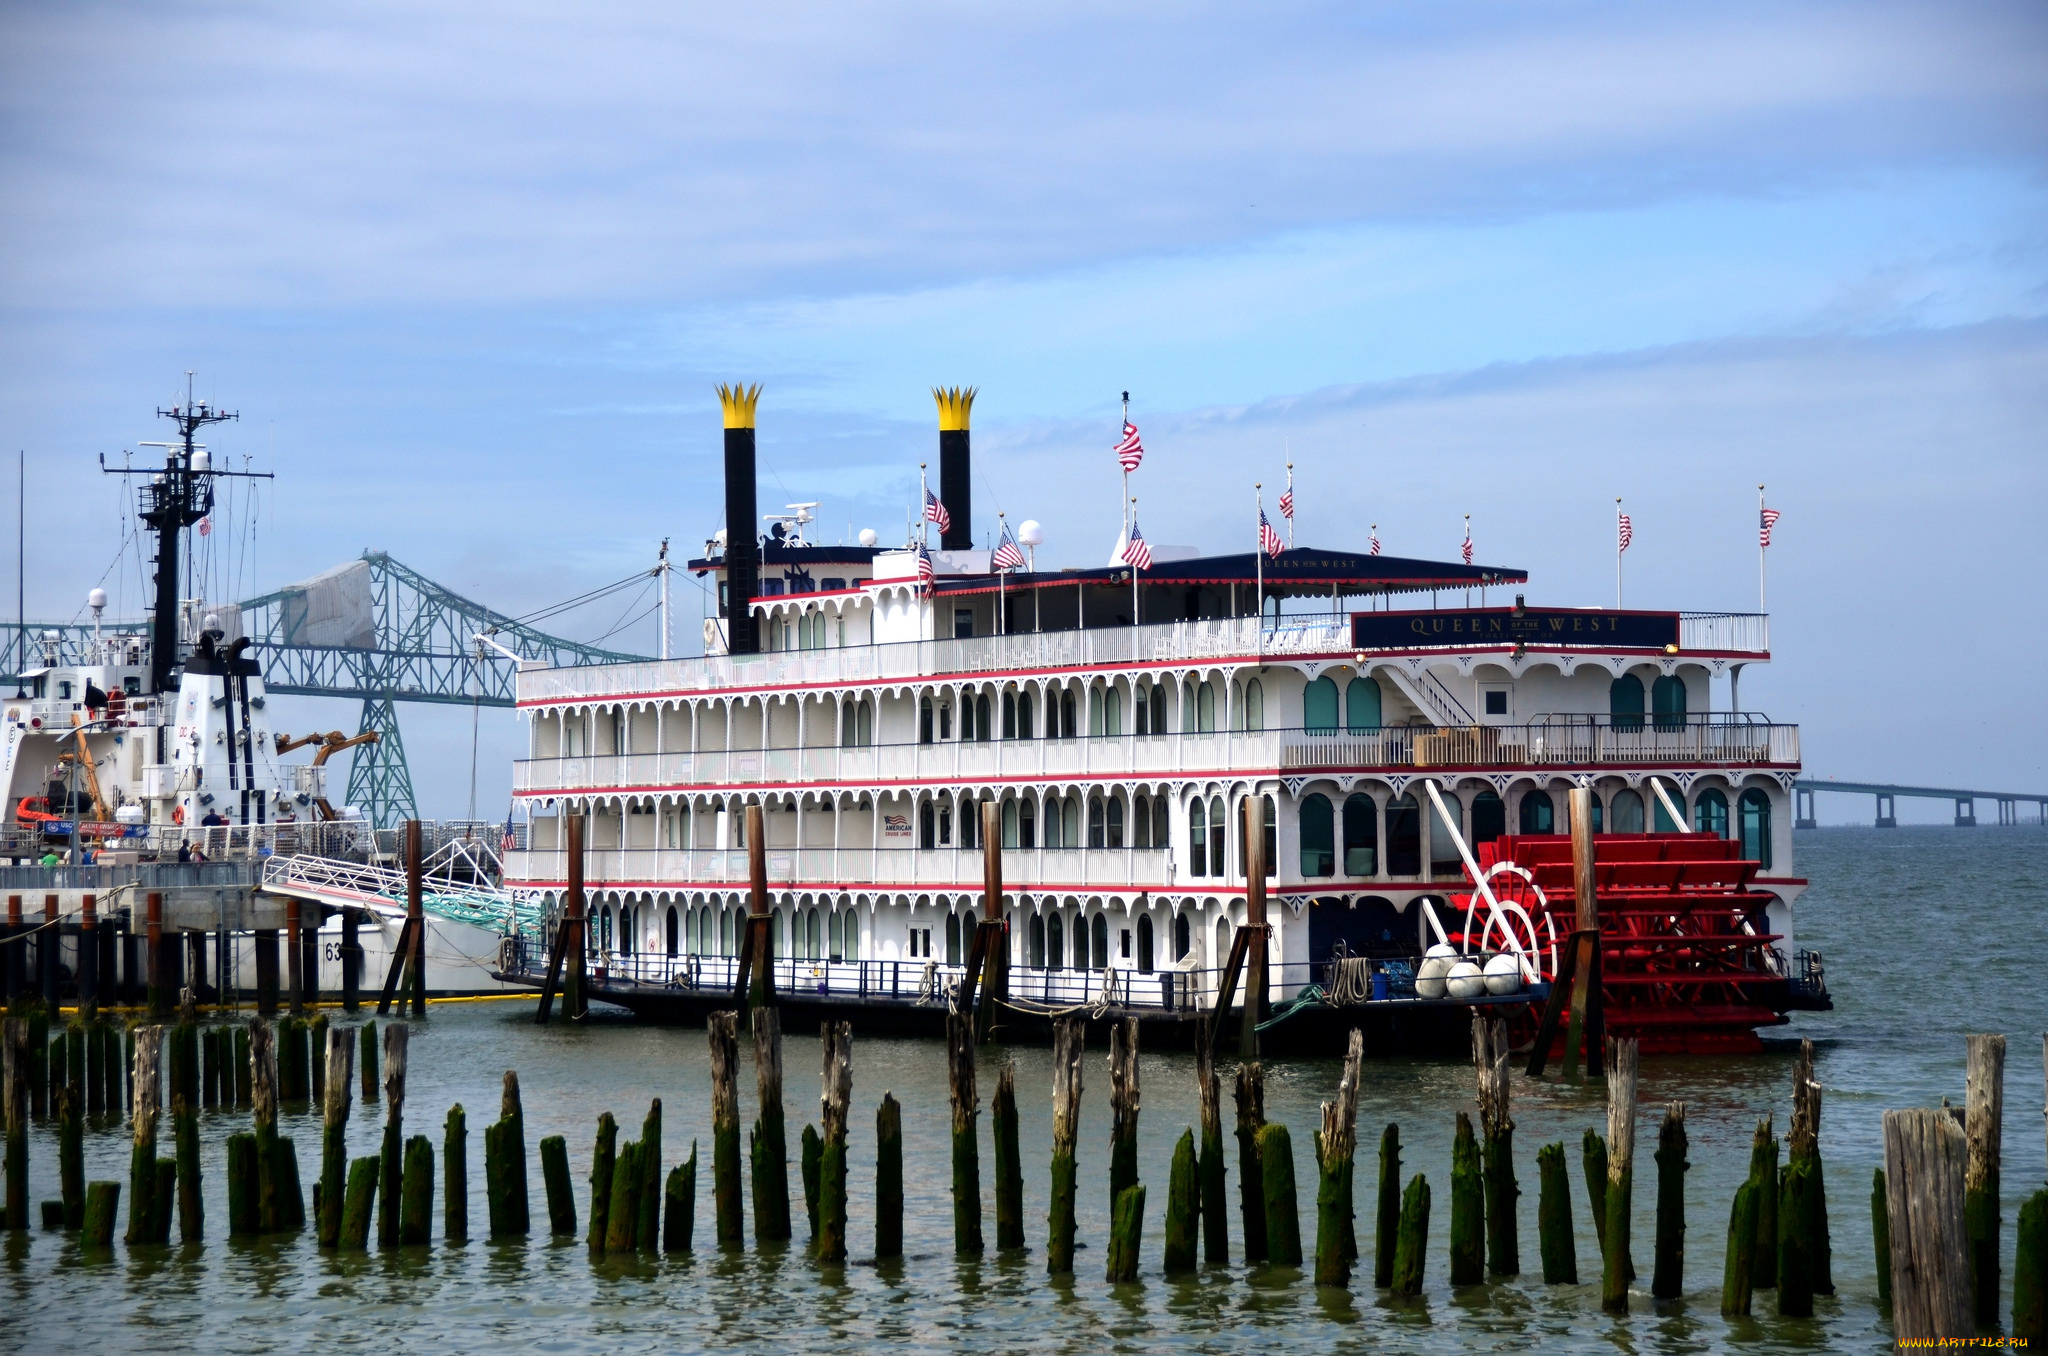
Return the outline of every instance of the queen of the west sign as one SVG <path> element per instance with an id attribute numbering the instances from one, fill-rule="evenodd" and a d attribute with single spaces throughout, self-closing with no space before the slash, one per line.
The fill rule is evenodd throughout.
<path id="1" fill-rule="evenodd" d="M 1585 609 L 1483 608 L 1435 611 L 1353 613 L 1352 644 L 1354 649 L 1375 650 L 1428 647 L 1432 648 L 1521 644 L 1534 647 L 1585 647 L 1607 649 L 1661 649 L 1679 643 L 1678 613 Z"/>

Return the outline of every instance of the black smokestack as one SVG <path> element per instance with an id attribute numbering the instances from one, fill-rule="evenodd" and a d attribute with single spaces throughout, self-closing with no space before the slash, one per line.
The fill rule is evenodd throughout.
<path id="1" fill-rule="evenodd" d="M 975 388 L 934 388 L 939 413 L 940 497 L 950 518 L 950 529 L 942 533 L 940 545 L 943 550 L 970 550 L 972 546 L 970 415 Z"/>
<path id="2" fill-rule="evenodd" d="M 725 548 L 726 600 L 722 611 L 727 623 L 727 651 L 732 654 L 757 654 L 760 648 L 750 604 L 758 589 L 760 553 L 757 531 L 755 413 L 760 387 L 734 385 L 717 387 L 724 418 L 724 455 L 726 544 Z"/>

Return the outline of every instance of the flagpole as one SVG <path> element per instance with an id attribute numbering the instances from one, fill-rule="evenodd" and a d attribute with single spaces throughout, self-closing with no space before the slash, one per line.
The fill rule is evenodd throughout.
<path id="1" fill-rule="evenodd" d="M 1759 513 L 1758 517 L 1759 565 L 1759 614 L 1767 614 L 1767 578 L 1766 549 L 1763 543 L 1762 530 L 1762 522 L 1765 503 L 1765 487 L 1761 482 L 1758 486 L 1758 495 Z"/>
<path id="2" fill-rule="evenodd" d="M 1295 502 L 1293 498 L 1293 465 L 1291 460 L 1286 463 L 1288 480 L 1287 485 L 1288 502 L 1292 507 Z M 1295 536 L 1294 515 L 1290 506 L 1290 511 L 1287 515 L 1289 524 L 1288 533 L 1288 544 L 1291 551 L 1295 544 Z"/>
<path id="3" fill-rule="evenodd" d="M 997 634 L 1006 634 L 1005 614 L 1006 588 L 1006 568 L 998 568 L 999 590 L 999 601 L 997 617 Z M 1007 535 L 1005 514 L 999 510 L 999 529 L 997 550 L 1001 550 L 1001 544 Z"/>
<path id="4" fill-rule="evenodd" d="M 1470 529 L 1469 522 L 1471 514 L 1467 513 L 1464 517 L 1464 543 L 1461 547 L 1461 556 L 1469 556 Z M 1470 587 L 1469 581 L 1465 588 L 1465 606 L 1470 607 Z M 1470 563 L 1468 558 L 1465 563 Z"/>
<path id="5" fill-rule="evenodd" d="M 1135 631 L 1139 624 L 1140 616 L 1140 602 L 1138 572 L 1136 565 L 1126 561 L 1130 568 L 1133 597 L 1133 609 L 1132 624 Z M 1133 523 L 1135 520 L 1135 499 L 1130 497 L 1127 501 L 1127 509 Z M 1127 531 L 1126 537 L 1128 553 L 1128 541 L 1129 535 Z"/>
<path id="6" fill-rule="evenodd" d="M 1255 530 L 1255 618 L 1258 659 L 1263 665 L 1263 559 L 1264 553 L 1263 534 Z M 1263 523 L 1262 483 L 1255 481 L 1255 498 L 1258 521 Z"/>
<path id="7" fill-rule="evenodd" d="M 1621 496 L 1615 499 L 1616 507 L 1616 609 L 1621 610 L 1623 605 L 1622 550 L 1620 532 L 1622 501 Z"/>
<path id="8" fill-rule="evenodd" d="M 920 547 L 928 546 L 928 527 L 929 519 L 926 509 L 929 494 L 926 473 L 927 463 L 920 461 L 920 481 L 921 491 L 918 512 L 919 519 L 918 538 Z"/>
<path id="9" fill-rule="evenodd" d="M 1129 470 L 1127 466 L 1122 472 L 1122 489 L 1124 500 L 1124 519 L 1123 540 L 1128 543 L 1131 514 L 1129 487 Z M 1129 426 L 1129 392 L 1122 392 L 1123 426 Z M 1120 427 L 1120 438 L 1124 436 Z M 1120 466 L 1123 464 L 1120 458 Z"/>

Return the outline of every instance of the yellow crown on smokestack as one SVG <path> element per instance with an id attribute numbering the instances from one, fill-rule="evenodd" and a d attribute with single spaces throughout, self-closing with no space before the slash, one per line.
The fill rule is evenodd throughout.
<path id="1" fill-rule="evenodd" d="M 759 384 L 744 386 L 736 383 L 730 386 L 721 383 L 715 388 L 721 404 L 725 429 L 751 429 L 755 427 L 757 404 L 761 388 Z"/>
<path id="2" fill-rule="evenodd" d="M 933 388 L 933 394 L 938 408 L 940 432 L 967 431 L 970 426 L 971 407 L 976 394 L 976 388 L 953 387 L 949 388 Z"/>

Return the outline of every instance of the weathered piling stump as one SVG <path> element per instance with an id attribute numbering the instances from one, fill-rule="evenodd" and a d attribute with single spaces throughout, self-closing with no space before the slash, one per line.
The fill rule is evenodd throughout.
<path id="1" fill-rule="evenodd" d="M 641 1182 L 641 1167 L 644 1160 L 644 1146 L 636 1141 L 620 1146 L 613 1170 L 606 1219 L 603 1251 L 607 1254 L 627 1254 L 634 1250 L 637 1233 L 637 1203 Z"/>
<path id="2" fill-rule="evenodd" d="M 253 1237 L 262 1233 L 258 1207 L 259 1189 L 256 1138 L 252 1132 L 230 1134 L 225 1145 L 229 1235 L 233 1237 Z"/>
<path id="3" fill-rule="evenodd" d="M 1968 1338 L 1974 1334 L 1974 1297 L 1965 1195 L 1968 1137 L 1946 1108 L 1886 1111 L 1883 1118 L 1891 1267 L 1894 1340 L 1901 1344 Z"/>
<path id="4" fill-rule="evenodd" d="M 430 1140 L 424 1135 L 414 1135 L 406 1143 L 402 1181 L 399 1241 L 403 1246 L 424 1246 L 430 1243 L 434 1168 L 433 1153 Z"/>
<path id="5" fill-rule="evenodd" d="M 1167 1276 L 1190 1274 L 1196 1269 L 1197 1249 L 1201 1203 L 1194 1135 L 1190 1127 L 1177 1142 L 1171 1162 L 1168 1200 L 1165 1219 L 1163 1269 Z"/>
<path id="6" fill-rule="evenodd" d="M 1240 1064 L 1237 1072 L 1234 1093 L 1240 1178 L 1239 1186 L 1244 1258 L 1247 1265 L 1268 1260 L 1269 1250 L 1263 1189 L 1264 1173 L 1259 1160 L 1259 1132 L 1264 1127 L 1262 1067 L 1255 1061 Z"/>
<path id="7" fill-rule="evenodd" d="M 1390 1122 L 1383 1132 L 1380 1147 L 1380 1170 L 1376 1202 L 1374 1280 L 1377 1287 L 1386 1288 L 1392 1285 L 1402 1204 L 1401 1153 L 1398 1126 Z"/>
<path id="8" fill-rule="evenodd" d="M 1766 1116 L 1759 1124 L 1753 1139 L 1750 1180 L 1756 1187 L 1756 1226 L 1753 1256 L 1752 1291 L 1776 1289 L 1777 1281 L 1779 1214 L 1779 1144 L 1773 1132 L 1772 1117 Z"/>
<path id="9" fill-rule="evenodd" d="M 995 1161 L 995 1204 L 997 1249 L 1004 1251 L 1024 1248 L 1025 1244 L 1021 1150 L 1019 1142 L 1014 1068 L 1006 1063 L 998 1074 L 996 1090 L 991 1103 L 993 1148 Z"/>
<path id="10" fill-rule="evenodd" d="M 1586 1129 L 1582 1139 L 1582 1170 L 1589 1201 L 1589 1212 L 1594 1222 L 1596 1235 L 1596 1248 L 1604 1262 L 1606 1251 L 1605 1239 L 1607 1226 L 1605 1204 L 1608 1176 L 1608 1158 L 1606 1141 L 1596 1130 Z"/>
<path id="11" fill-rule="evenodd" d="M 2003 1035 L 1975 1034 L 1966 1037 L 1967 1059 L 1965 1125 L 1968 1153 L 1965 1175 L 1965 1212 L 1972 1256 L 1975 1322 L 1979 1328 L 1996 1329 L 1999 1320 L 2000 1280 L 2000 1231 L 1999 1207 L 2003 1080 L 2006 1040 Z"/>
<path id="12" fill-rule="evenodd" d="M 603 1253 L 606 1243 L 613 1176 L 616 1170 L 618 1155 L 617 1126 L 614 1114 L 607 1110 L 599 1115 L 593 1151 L 590 1183 L 590 1218 L 586 1243 L 594 1253 Z M 543 1170 L 545 1179 L 548 1170 L 544 1144 Z M 554 1210 L 552 1187 L 550 1201 L 551 1217 Z"/>
<path id="13" fill-rule="evenodd" d="M 558 1135 L 541 1138 L 538 1147 L 550 1222 L 550 1231 L 552 1236 L 574 1236 L 577 1231 L 576 1214 L 565 1138 Z"/>
<path id="14" fill-rule="evenodd" d="M 1891 1311 L 1891 1279 L 1889 1223 L 1884 1172 L 1881 1167 L 1873 1170 L 1873 1183 L 1870 1203 L 1880 1314 L 1888 1318 Z"/>
<path id="15" fill-rule="evenodd" d="M 350 1032 L 330 1029 L 326 1034 L 322 1106 L 323 1117 L 321 1173 L 316 1212 L 316 1235 L 319 1247 L 331 1249 L 339 1245 L 347 1173 L 346 1132 L 353 1090 L 355 1042 Z"/>
<path id="16" fill-rule="evenodd" d="M 738 1098 L 737 1093 L 737 1012 L 712 1013 L 706 1018 L 712 1081 L 712 1121 L 714 1145 L 714 1200 L 716 1216 L 716 1240 L 721 1247 L 738 1247 L 744 1243 L 744 1214 L 740 1183 Z"/>
<path id="17" fill-rule="evenodd" d="M 364 1022 L 359 1029 L 361 1077 L 361 1097 L 365 1104 L 374 1104 L 379 1097 L 377 1022 L 373 1019 Z"/>
<path id="18" fill-rule="evenodd" d="M 1404 1190 L 1395 1246 L 1392 1288 L 1397 1295 L 1413 1297 L 1421 1293 L 1425 1275 L 1428 1228 L 1431 1198 L 1425 1175 L 1417 1174 Z"/>
<path id="19" fill-rule="evenodd" d="M 80 1234 L 81 1247 L 97 1250 L 110 1248 L 118 1212 L 120 1184 L 112 1181 L 94 1181 L 86 1188 L 85 1205 Z"/>
<path id="20" fill-rule="evenodd" d="M 1111 1043 L 1109 1059 L 1111 1077 L 1110 1100 L 1112 1120 L 1110 1166 L 1110 1204 L 1113 1215 L 1125 1191 L 1138 1184 L 1138 1123 L 1141 1106 L 1141 1094 L 1138 1061 L 1138 1019 L 1126 1017 L 1111 1024 Z"/>
<path id="21" fill-rule="evenodd" d="M 823 1140 L 815 1125 L 807 1123 L 800 1134 L 800 1175 L 807 1218 L 809 1242 L 815 1248 L 819 1227 L 819 1202 L 822 1179 Z"/>
<path id="22" fill-rule="evenodd" d="M 903 1164 L 900 1104 L 886 1090 L 877 1112 L 877 1151 L 875 1257 L 882 1262 L 902 1257 L 903 1186 Z"/>
<path id="23" fill-rule="evenodd" d="M 174 1145 L 180 1242 L 198 1243 L 204 1237 L 204 1211 L 197 1107 L 180 1094 L 173 1098 Z"/>
<path id="24" fill-rule="evenodd" d="M 376 1155 L 352 1159 L 347 1178 L 338 1246 L 344 1250 L 362 1251 L 367 1248 L 373 1223 L 381 1160 Z"/>
<path id="25" fill-rule="evenodd" d="M 167 1203 L 174 1202 L 177 1194 L 177 1166 L 175 1158 L 160 1158 L 155 1163 L 153 1197 L 157 1207 L 153 1212 L 151 1220 L 155 1234 L 148 1242 L 159 1246 L 168 1244 L 173 1210 Z"/>
<path id="26" fill-rule="evenodd" d="M 1725 1258 L 1721 1303 L 1721 1313 L 1728 1317 L 1749 1316 L 1752 1307 L 1755 1269 L 1754 1254 L 1758 1240 L 1761 1187 L 1752 1179 L 1739 1187 L 1732 1203 Z"/>
<path id="27" fill-rule="evenodd" d="M 847 1252 L 848 1125 L 851 1093 L 851 1023 L 824 1023 L 820 1034 L 823 1047 L 821 1089 L 822 1154 L 820 1159 L 819 1224 L 814 1253 L 819 1261 L 844 1262 Z"/>
<path id="28" fill-rule="evenodd" d="M 85 1183 L 83 1156 L 83 1103 L 82 1090 L 67 1086 L 57 1090 L 55 1098 L 59 1135 L 60 1194 L 64 1212 L 64 1228 L 71 1229 L 82 1227 Z"/>
<path id="29" fill-rule="evenodd" d="M 1627 1313 L 1628 1284 L 1634 1273 L 1630 1258 L 1632 1175 L 1638 1072 L 1638 1047 L 1635 1039 L 1609 1039 L 1606 1064 L 1608 1097 L 1607 1188 L 1603 1204 L 1607 1222 L 1603 1246 L 1602 1308 L 1610 1312 Z"/>
<path id="30" fill-rule="evenodd" d="M 466 1140 L 466 1114 L 461 1104 L 457 1102 L 448 1112 L 444 1130 L 444 1244 L 450 1246 L 466 1244 L 468 1237 L 468 1214 Z"/>
<path id="31" fill-rule="evenodd" d="M 529 1197 L 521 1096 L 516 1072 L 508 1071 L 504 1074 L 500 1119 L 485 1131 L 486 1191 L 492 1239 L 523 1236 L 530 1232 Z"/>
<path id="32" fill-rule="evenodd" d="M 779 1009 L 771 1005 L 750 1010 L 759 1111 L 748 1141 L 756 1242 L 781 1242 L 791 1239 L 792 1227 L 789 1197 L 782 1050 Z"/>
<path id="33" fill-rule="evenodd" d="M 1564 1143 L 1558 1142 L 1540 1147 L 1537 1157 L 1539 1176 L 1538 1230 L 1544 1281 L 1548 1284 L 1578 1284 L 1578 1276 Z"/>
<path id="34" fill-rule="evenodd" d="M 1220 1110 L 1221 1087 L 1213 1056 L 1213 1040 L 1198 1039 L 1196 1060 L 1200 1137 L 1197 1171 L 1204 1259 L 1215 1265 L 1227 1265 L 1229 1260 L 1227 1187 Z"/>
<path id="35" fill-rule="evenodd" d="M 159 1105 L 160 1051 L 164 1027 L 152 1025 L 133 1029 L 133 1103 L 131 1113 L 132 1141 L 129 1192 L 129 1220 L 125 1241 L 131 1246 L 148 1244 L 156 1239 L 156 1220 L 159 1213 L 168 1218 L 170 1202 L 156 1203 L 156 1134 Z M 11 1225 L 18 1218 L 10 1200 L 9 1217 Z"/>
<path id="36" fill-rule="evenodd" d="M 687 1254 L 692 1250 L 698 1161 L 697 1142 L 693 1140 L 688 1158 L 669 1173 L 665 1185 L 665 1212 L 663 1220 L 663 1252 L 672 1255 Z"/>
<path id="37" fill-rule="evenodd" d="M 1449 1260 L 1450 1284 L 1455 1287 L 1479 1284 L 1484 1278 L 1485 1205 L 1480 1154 L 1469 1117 L 1462 1110 L 1457 1116 L 1451 1168 L 1451 1203 L 1449 1227 Z"/>
<path id="38" fill-rule="evenodd" d="M 971 1015 L 949 1014 L 946 1027 L 948 1080 L 952 1122 L 952 1190 L 956 1255 L 978 1255 L 983 1249 L 978 1138 L 978 1099 L 976 1083 L 975 1048 Z"/>
<path id="39" fill-rule="evenodd" d="M 1080 1019 L 1068 1017 L 1055 1021 L 1052 1071 L 1053 1093 L 1053 1133 L 1048 1248 L 1048 1274 L 1067 1275 L 1072 1274 L 1076 1229 L 1076 1207 L 1078 1122 L 1083 1083 L 1081 1063 L 1086 1029 Z"/>
<path id="40" fill-rule="evenodd" d="M 1784 1317 L 1812 1317 L 1814 1294 L 1823 1292 L 1826 1239 L 1825 1205 L 1817 1138 L 1822 1088 L 1811 1076 L 1811 1043 L 1806 1041 L 1795 1069 L 1793 1112 L 1787 1135 L 1787 1163 L 1780 1180 L 1779 1207 L 1778 1313 Z"/>
<path id="41" fill-rule="evenodd" d="M 657 1251 L 660 1246 L 659 1228 L 663 1186 L 661 1168 L 662 1104 L 660 1098 L 654 1098 L 643 1124 L 640 1193 L 636 1209 L 636 1246 L 643 1251 Z"/>
<path id="42" fill-rule="evenodd" d="M 1357 1105 L 1362 1054 L 1362 1033 L 1354 1029 L 1349 1035 L 1345 1062 L 1335 1102 L 1320 1105 L 1322 1124 L 1316 1136 L 1318 1175 L 1315 1277 L 1317 1285 L 1340 1287 L 1349 1285 L 1352 1262 L 1356 1259 L 1354 1180 Z"/>
<path id="43" fill-rule="evenodd" d="M 1519 1189 L 1513 1163 L 1513 1122 L 1510 1112 L 1510 1042 L 1506 1019 L 1486 1017 L 1474 1010 L 1474 1049 L 1478 1080 L 1478 1100 L 1483 1136 L 1482 1157 L 1487 1271 L 1496 1277 L 1520 1274 L 1518 1218 Z"/>
<path id="44" fill-rule="evenodd" d="M 386 1118 L 383 1135 L 380 1180 L 385 1184 L 379 1209 L 378 1238 L 380 1247 L 398 1246 L 401 1240 L 401 1214 L 403 1198 L 403 1106 L 405 1098 L 409 1029 L 404 1022 L 391 1022 L 383 1030 L 384 1087 L 386 1098 Z"/>
<path id="45" fill-rule="evenodd" d="M 1142 1184 L 1126 1188 L 1117 1198 L 1112 1209 L 1110 1237 L 1106 1261 L 1106 1279 L 1110 1284 L 1136 1281 L 1141 1247 L 1146 1190 Z"/>
<path id="46" fill-rule="evenodd" d="M 1284 1124 L 1268 1123 L 1260 1128 L 1257 1138 L 1265 1221 L 1267 1260 L 1277 1266 L 1299 1267 L 1303 1259 L 1299 1222 L 1297 1191 L 1289 1130 Z"/>
<path id="47" fill-rule="evenodd" d="M 1684 1102 L 1667 1103 L 1654 1156 L 1658 1173 L 1655 1255 L 1651 1291 L 1653 1298 L 1664 1299 L 1678 1298 L 1683 1288 L 1685 1220 L 1685 1174 L 1689 1169 Z"/>

